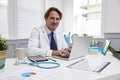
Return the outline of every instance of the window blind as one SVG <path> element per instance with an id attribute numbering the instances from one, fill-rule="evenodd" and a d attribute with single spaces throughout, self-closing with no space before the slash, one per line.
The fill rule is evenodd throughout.
<path id="1" fill-rule="evenodd" d="M 8 0 L 0 0 L 0 33 L 3 37 L 8 38 L 9 34 L 8 36 L 8 23 L 7 12 Z"/>
<path id="2" fill-rule="evenodd" d="M 35 0 L 37 1 L 33 0 L 17 0 L 17 24 L 18 38 L 29 38 L 30 34 L 31 33 L 33 28 L 35 27 L 39 27 L 39 26 L 43 25 L 44 21 L 43 20 L 44 16 L 43 15 L 43 10 L 42 12 L 43 8 L 43 4 L 42 6 L 43 2 L 43 0 Z"/>

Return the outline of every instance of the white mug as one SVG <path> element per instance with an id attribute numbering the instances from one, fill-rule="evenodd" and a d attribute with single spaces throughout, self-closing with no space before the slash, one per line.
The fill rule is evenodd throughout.
<path id="1" fill-rule="evenodd" d="M 16 56 L 18 60 L 23 60 L 25 58 L 26 54 L 26 48 L 16 48 L 15 51 Z"/>

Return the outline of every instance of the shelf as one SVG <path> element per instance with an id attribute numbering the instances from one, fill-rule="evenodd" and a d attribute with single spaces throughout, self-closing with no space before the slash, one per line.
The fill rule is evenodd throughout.
<path id="1" fill-rule="evenodd" d="M 96 11 L 92 12 L 87 12 L 82 14 L 83 17 L 87 17 L 87 15 L 92 14 L 100 14 L 102 12 L 100 11 Z"/>
<path id="2" fill-rule="evenodd" d="M 101 7 L 101 4 L 90 4 L 92 5 L 81 6 L 80 8 L 88 10 L 88 9 L 92 8 Z"/>

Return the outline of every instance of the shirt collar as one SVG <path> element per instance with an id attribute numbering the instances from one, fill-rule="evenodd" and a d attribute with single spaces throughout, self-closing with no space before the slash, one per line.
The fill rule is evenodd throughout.
<path id="1" fill-rule="evenodd" d="M 45 27 L 47 34 L 49 34 L 53 31 L 50 31 L 47 27 L 46 25 Z M 56 30 L 53 32 L 56 33 Z"/>

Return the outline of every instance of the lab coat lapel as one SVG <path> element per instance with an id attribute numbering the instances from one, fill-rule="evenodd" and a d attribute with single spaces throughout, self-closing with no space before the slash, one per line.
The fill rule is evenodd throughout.
<path id="1" fill-rule="evenodd" d="M 47 42 L 49 45 L 49 41 L 47 33 L 45 30 L 45 29 L 42 31 L 43 35 L 47 41 Z"/>

